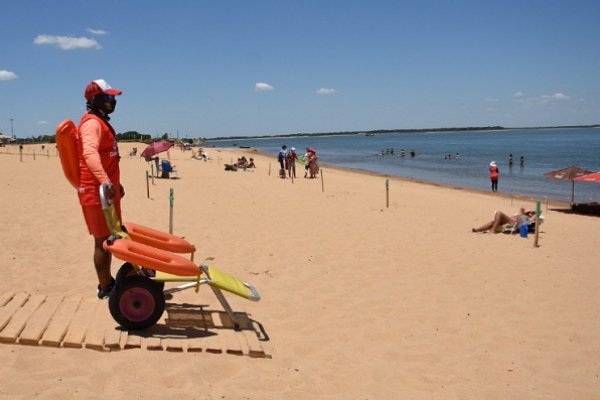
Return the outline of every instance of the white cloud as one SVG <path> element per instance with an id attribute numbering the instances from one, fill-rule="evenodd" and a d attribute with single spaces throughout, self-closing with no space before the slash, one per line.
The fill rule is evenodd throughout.
<path id="1" fill-rule="evenodd" d="M 107 31 L 98 29 L 87 28 L 86 31 L 94 35 L 107 35 L 108 33 Z"/>
<path id="2" fill-rule="evenodd" d="M 332 88 L 321 88 L 317 90 L 316 93 L 320 95 L 326 95 L 333 94 L 337 93 L 337 90 Z"/>
<path id="3" fill-rule="evenodd" d="M 274 87 L 267 83 L 261 82 L 259 82 L 255 84 L 255 91 L 267 91 L 274 90 Z"/>
<path id="4" fill-rule="evenodd" d="M 551 100 L 556 101 L 565 101 L 570 100 L 570 96 L 566 95 L 562 93 L 558 92 L 550 96 L 548 96 Z"/>
<path id="5" fill-rule="evenodd" d="M 37 124 L 41 125 L 45 125 L 49 123 L 48 122 L 44 120 L 39 120 L 41 121 L 37 121 Z"/>
<path id="6" fill-rule="evenodd" d="M 516 94 L 515 92 L 514 97 L 521 97 L 525 96 L 525 93 L 524 93 L 520 91 L 516 92 Z"/>
<path id="7" fill-rule="evenodd" d="M 84 48 L 94 48 L 98 49 L 102 47 L 98 43 L 95 38 L 77 37 L 63 36 L 47 35 L 43 34 L 37 36 L 34 40 L 34 44 L 41 45 L 54 45 L 64 50 L 70 50 Z"/>
<path id="8" fill-rule="evenodd" d="M 14 72 L 6 70 L 0 70 L 0 81 L 6 81 L 11 80 L 19 78 L 18 77 Z"/>
<path id="9" fill-rule="evenodd" d="M 488 97 L 484 99 L 485 102 L 490 103 L 498 102 L 498 99 L 494 98 L 493 98 Z"/>
<path id="10" fill-rule="evenodd" d="M 530 98 L 515 100 L 519 103 L 523 104 L 524 106 L 528 106 L 532 107 L 537 106 L 547 106 L 554 103 L 561 102 L 570 101 L 571 97 L 563 93 L 558 92 L 551 95 L 543 95 L 536 97 L 530 97 Z"/>

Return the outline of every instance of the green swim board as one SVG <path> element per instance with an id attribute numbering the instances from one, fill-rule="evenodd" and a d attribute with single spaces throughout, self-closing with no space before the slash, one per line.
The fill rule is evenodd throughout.
<path id="1" fill-rule="evenodd" d="M 305 166 L 307 165 L 308 161 L 307 156 L 303 155 L 297 158 L 297 162 Z"/>

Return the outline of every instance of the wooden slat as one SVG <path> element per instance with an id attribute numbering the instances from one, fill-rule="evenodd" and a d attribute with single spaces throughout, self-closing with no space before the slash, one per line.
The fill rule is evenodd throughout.
<path id="1" fill-rule="evenodd" d="M 105 347 L 111 351 L 116 351 L 121 350 L 121 337 L 124 332 L 120 330 L 115 328 L 114 326 L 110 327 L 110 326 L 105 329 L 104 343 Z"/>
<path id="2" fill-rule="evenodd" d="M 63 296 L 55 296 L 57 295 L 47 297 L 44 302 L 34 313 L 27 322 L 27 324 L 19 336 L 19 343 L 27 345 L 37 345 L 48 326 L 49 322 L 63 300 Z"/>
<path id="3" fill-rule="evenodd" d="M 94 316 L 93 312 L 99 300 L 91 297 L 83 300 L 74 317 L 69 327 L 63 343 L 63 347 L 82 348 L 88 326 L 91 323 Z"/>
<path id="4" fill-rule="evenodd" d="M 27 293 L 19 293 L 13 296 L 7 304 L 0 309 L 0 331 L 4 329 L 9 322 L 15 312 L 28 300 L 29 296 Z"/>
<path id="5" fill-rule="evenodd" d="M 101 301 L 97 301 L 93 313 L 94 317 L 88 328 L 85 338 L 85 347 L 93 350 L 104 351 L 106 324 L 107 320 L 106 315 L 109 311 L 107 302 Z"/>
<path id="6" fill-rule="evenodd" d="M 124 348 L 125 349 L 141 348 L 142 342 L 141 337 L 137 335 L 133 335 L 129 333 L 128 332 Z"/>
<path id="7" fill-rule="evenodd" d="M 200 338 L 195 337 L 187 340 L 187 352 L 202 352 L 205 346 L 203 345 L 205 344 L 204 337 Z"/>
<path id="8" fill-rule="evenodd" d="M 238 355 L 240 356 L 244 354 L 244 350 L 236 332 L 230 329 L 218 329 L 218 335 L 221 339 L 221 342 L 225 352 L 228 354 Z"/>
<path id="9" fill-rule="evenodd" d="M 14 297 L 15 293 L 13 292 L 7 292 L 0 295 L 0 307 L 2 307 L 6 304 Z"/>
<path id="10" fill-rule="evenodd" d="M 116 321 L 111 316 L 107 301 L 104 306 L 104 309 L 100 311 L 101 318 L 99 318 L 98 323 L 104 327 L 104 343 L 105 347 L 112 351 L 120 350 L 121 348 L 120 344 L 121 340 L 121 336 L 123 332 Z"/>
<path id="11" fill-rule="evenodd" d="M 214 331 L 210 331 L 210 334 L 202 338 L 204 342 L 204 348 L 206 353 L 220 354 L 224 352 L 223 347 L 222 341 L 220 335 L 214 333 Z"/>
<path id="12" fill-rule="evenodd" d="M 215 322 L 215 325 L 218 327 L 230 329 L 234 329 L 234 324 L 232 320 L 226 312 L 222 311 L 212 311 L 212 317 Z M 252 329 L 252 325 L 247 313 L 243 312 L 234 312 L 234 316 L 242 329 Z"/>
<path id="13" fill-rule="evenodd" d="M 163 344 L 166 351 L 173 352 L 184 352 L 185 348 L 184 347 L 184 340 L 180 339 L 168 338 L 163 340 Z"/>
<path id="14" fill-rule="evenodd" d="M 25 304 L 14 313 L 10 321 L 0 333 L 0 342 L 13 343 L 16 341 L 18 336 L 24 328 L 28 320 L 31 316 L 44 300 L 47 297 L 44 295 L 32 295 Z"/>
<path id="15" fill-rule="evenodd" d="M 145 346 L 147 350 L 154 351 L 162 351 L 163 349 L 161 341 L 161 339 L 156 337 L 150 337 L 144 339 Z"/>
<path id="16" fill-rule="evenodd" d="M 208 312 L 184 310 L 167 310 L 167 316 L 165 319 L 166 324 L 170 326 L 177 326 L 194 327 L 209 328 L 214 327 L 211 314 Z"/>
<path id="17" fill-rule="evenodd" d="M 262 347 L 254 330 L 247 330 L 245 329 L 241 331 L 243 338 L 246 342 L 248 347 L 248 356 L 255 358 L 264 358 L 266 355 L 264 350 Z"/>
<path id="18" fill-rule="evenodd" d="M 59 347 L 61 342 L 65 335 L 78 307 L 81 302 L 81 297 L 70 297 L 64 299 L 48 325 L 48 326 L 41 339 L 41 345 L 48 346 Z"/>

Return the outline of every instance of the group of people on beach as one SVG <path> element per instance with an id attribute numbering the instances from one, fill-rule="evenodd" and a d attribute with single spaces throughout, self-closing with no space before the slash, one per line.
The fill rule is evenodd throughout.
<path id="1" fill-rule="evenodd" d="M 294 179 L 296 178 L 296 162 L 304 163 L 305 169 L 304 178 L 314 179 L 319 171 L 318 157 L 316 151 L 313 147 L 307 147 L 305 155 L 298 157 L 295 147 L 291 147 L 288 151 L 287 145 L 283 145 L 278 154 L 278 161 L 280 168 L 279 174 L 280 178 L 285 179 L 286 177 Z"/>
<path id="2" fill-rule="evenodd" d="M 241 169 L 245 171 L 254 169 L 256 166 L 252 157 L 251 156 L 248 160 L 245 156 L 241 156 L 243 157 L 238 158 L 236 163 L 234 164 L 225 164 L 225 171 L 236 171 L 239 169 Z"/>

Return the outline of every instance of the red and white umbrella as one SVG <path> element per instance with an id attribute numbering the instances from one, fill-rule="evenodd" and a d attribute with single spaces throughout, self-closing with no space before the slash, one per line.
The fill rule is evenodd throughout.
<path id="1" fill-rule="evenodd" d="M 575 178 L 573 179 L 576 181 L 589 182 L 593 182 L 600 183 L 600 171 L 598 172 L 597 172 L 585 175 Z"/>
<path id="2" fill-rule="evenodd" d="M 562 169 L 549 172 L 544 174 L 544 176 L 550 178 L 558 180 L 570 180 L 572 183 L 572 194 L 571 203 L 574 203 L 574 188 L 575 180 L 579 180 L 577 178 L 593 173 L 593 172 L 580 167 L 575 166 L 571 166 Z"/>

